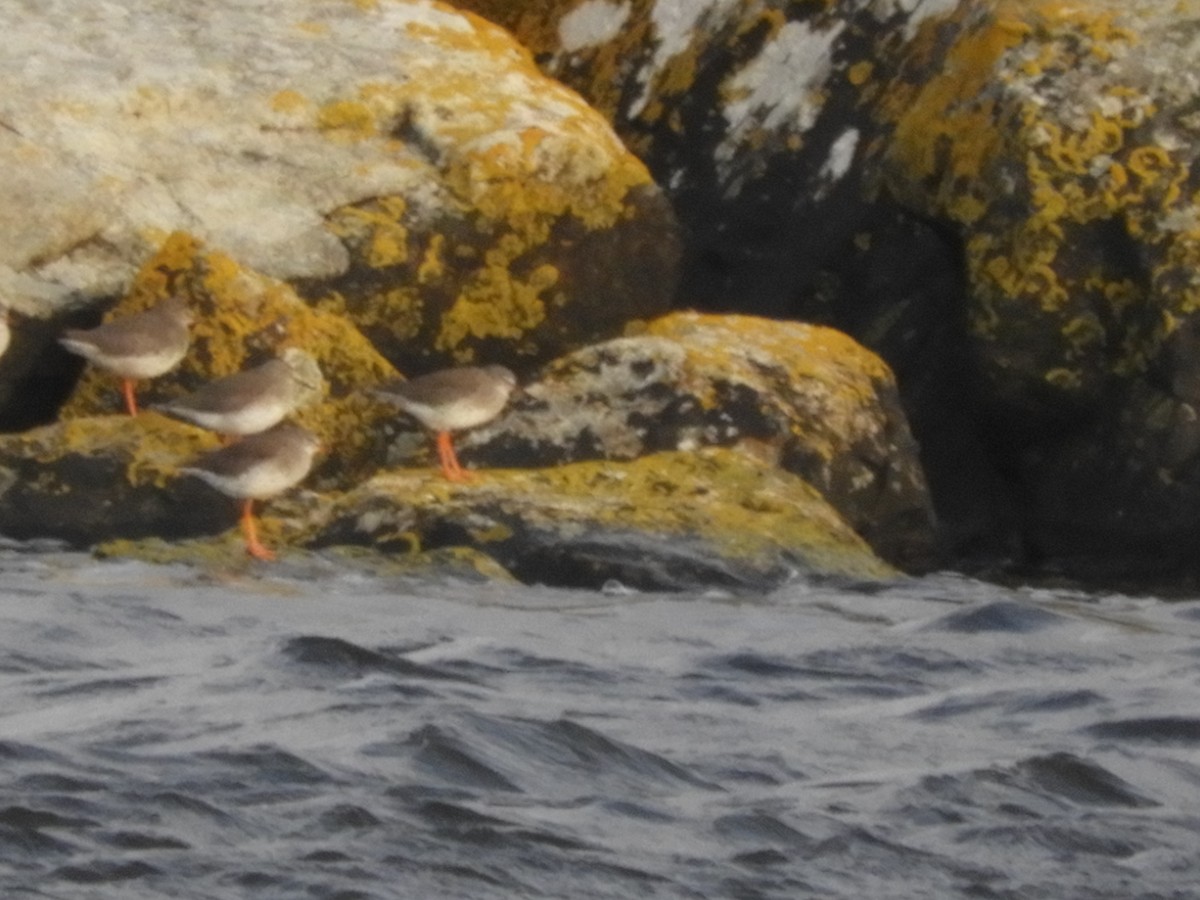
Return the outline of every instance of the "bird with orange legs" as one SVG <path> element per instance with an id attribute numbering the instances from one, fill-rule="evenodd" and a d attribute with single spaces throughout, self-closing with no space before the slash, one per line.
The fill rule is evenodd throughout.
<path id="1" fill-rule="evenodd" d="M 296 485 L 308 475 L 321 446 L 316 436 L 302 427 L 289 422 L 283 422 L 268 430 L 244 437 L 236 442 L 207 453 L 181 468 L 181 472 L 199 478 L 226 495 L 241 501 L 240 521 L 247 553 L 256 559 L 267 561 L 275 559 L 275 553 L 260 542 L 253 511 L 254 501 L 268 499 Z"/>
<path id="2" fill-rule="evenodd" d="M 68 329 L 58 340 L 67 350 L 122 378 L 122 391 L 129 416 L 136 416 L 138 411 L 134 387 L 138 380 L 157 377 L 169 371 L 181 362 L 187 352 L 190 338 L 189 330 L 193 317 L 184 298 L 172 296 L 146 311 L 114 319 L 91 329 Z"/>
<path id="3" fill-rule="evenodd" d="M 322 377 L 318 364 L 308 353 L 297 348 L 286 348 L 279 356 L 260 365 L 207 383 L 192 393 L 158 405 L 154 408 L 220 434 L 229 442 L 243 436 L 259 433 L 276 425 L 299 407 L 306 398 L 321 393 Z"/>
<path id="4" fill-rule="evenodd" d="M 441 471 L 449 481 L 466 481 L 469 475 L 459 463 L 453 444 L 452 433 L 485 424 L 499 415 L 506 405 L 517 383 L 515 374 L 504 366 L 493 365 L 484 367 L 461 367 L 437 371 L 402 382 L 386 385 L 372 392 L 377 396 L 396 405 L 435 434 Z"/>

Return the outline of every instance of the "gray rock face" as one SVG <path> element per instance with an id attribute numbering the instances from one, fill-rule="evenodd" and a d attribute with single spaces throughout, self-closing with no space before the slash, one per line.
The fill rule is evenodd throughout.
<path id="1" fill-rule="evenodd" d="M 927 564 L 932 554 L 935 520 L 916 445 L 909 431 L 890 371 L 878 358 L 843 335 L 827 328 L 746 317 L 673 313 L 649 325 L 646 333 L 589 346 L 552 363 L 515 401 L 507 414 L 463 440 L 464 459 L 478 458 L 492 465 L 532 466 L 591 459 L 628 460 L 657 452 L 737 445 L 754 450 L 766 466 L 782 468 L 809 481 L 890 563 L 915 568 Z"/>
<path id="2" fill-rule="evenodd" d="M 395 53 L 386 50 L 403 32 L 404 12 L 372 29 L 358 28 L 359 39 L 342 45 L 330 36 L 363 16 L 352 4 L 183 4 L 138 0 L 110 4 L 22 3 L 1 3 L 0 53 L 6 61 L 0 136 L 0 225 L 10 237 L 0 248 L 0 286 L 31 312 L 40 312 L 39 302 L 64 303 L 74 296 L 120 292 L 155 235 L 189 228 L 223 246 L 236 247 L 255 268 L 282 275 L 328 273 L 347 263 L 344 249 L 322 226 L 321 210 L 377 193 L 403 191 L 417 175 L 412 165 L 380 166 L 378 147 L 350 141 L 333 153 L 328 138 L 303 115 L 305 103 L 320 103 L 377 78 L 396 80 Z M 295 104 L 278 93 L 295 90 Z"/>
<path id="3" fill-rule="evenodd" d="M 324 221 L 333 209 L 372 198 L 402 196 L 409 221 L 442 217 L 451 202 L 482 202 L 503 175 L 551 173 L 559 186 L 605 183 L 612 170 L 631 161 L 612 131 L 574 93 L 539 75 L 526 52 L 497 28 L 430 1 L 357 3 L 217 0 L 200 6 L 166 0 L 127 0 L 102 4 L 1 2 L 0 229 L 0 289 L 20 311 L 43 317 L 80 298 L 118 294 L 139 264 L 171 231 L 182 230 L 233 253 L 248 267 L 281 279 L 332 277 L 349 266 L 348 250 Z M 531 128 L 539 134 L 535 155 L 520 146 Z M 624 174 L 625 189 L 639 179 Z"/>
<path id="4" fill-rule="evenodd" d="M 666 311 L 678 273 L 677 228 L 672 211 L 643 164 L 626 149 L 607 122 L 574 92 L 540 73 L 526 50 L 496 25 L 428 0 L 384 0 L 378 3 L 216 0 L 201 7 L 162 0 L 129 0 L 81 6 L 0 1 L 0 235 L 0 300 L 16 311 L 15 351 L 0 374 L 0 426 L 50 419 L 54 397 L 39 415 L 15 417 L 6 401 L 14 381 L 70 368 L 44 351 L 61 322 L 124 295 L 142 265 L 181 233 L 235 259 L 242 269 L 288 282 L 311 304 L 347 317 L 390 360 L 409 374 L 479 357 L 528 365 L 620 331 L 627 319 Z M 158 297 L 171 293 L 177 261 L 165 260 L 157 284 L 142 278 L 138 289 Z M 238 276 L 219 272 L 205 288 L 216 291 Z"/>

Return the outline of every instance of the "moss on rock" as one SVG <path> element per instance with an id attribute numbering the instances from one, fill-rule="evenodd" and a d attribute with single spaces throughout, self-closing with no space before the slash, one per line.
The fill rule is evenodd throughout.
<path id="1" fill-rule="evenodd" d="M 398 470 L 380 474 L 336 502 L 314 543 L 357 543 L 395 548 L 465 545 L 484 550 L 524 581 L 597 588 L 609 579 L 646 589 L 677 589 L 707 586 L 759 590 L 777 585 L 796 573 L 882 578 L 894 575 L 812 487 L 797 477 L 763 466 L 751 456 L 713 447 L 694 453 L 660 453 L 627 463 L 585 462 L 538 470 L 486 470 L 467 485 L 452 484 L 431 471 Z"/>
<path id="2" fill-rule="evenodd" d="M 219 443 L 213 434 L 148 411 L 134 419 L 118 415 L 76 418 L 0 439 L 0 533 L 17 538 L 54 537 L 83 547 L 114 536 L 137 537 L 152 535 L 180 536 L 218 529 L 236 517 L 228 500 L 177 477 L 179 465 Z"/>

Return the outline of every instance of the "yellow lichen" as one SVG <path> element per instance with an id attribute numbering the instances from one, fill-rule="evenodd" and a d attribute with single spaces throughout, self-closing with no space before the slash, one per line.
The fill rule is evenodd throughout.
<path id="1" fill-rule="evenodd" d="M 141 271 L 119 313 L 152 303 L 169 293 L 184 295 L 195 315 L 190 352 L 178 369 L 144 387 L 151 399 L 173 396 L 204 381 L 243 369 L 252 359 L 257 362 L 288 347 L 300 347 L 313 355 L 332 389 L 337 394 L 396 375 L 393 369 L 355 328 L 338 316 L 308 307 L 284 284 L 246 270 L 226 255 L 205 249 L 192 237 L 183 233 L 173 235 Z M 70 436 L 71 420 L 119 407 L 119 398 L 111 378 L 90 368 L 62 412 Z M 301 412 L 301 419 L 315 427 L 331 444 L 354 448 L 368 410 L 357 410 L 349 419 L 336 403 L 327 402 Z M 131 477 L 141 477 L 141 466 L 149 459 L 153 471 L 156 444 L 148 442 L 139 454 Z M 347 456 L 347 468 L 354 460 Z"/>
<path id="2" fill-rule="evenodd" d="M 554 271 L 550 266 L 541 267 L 525 280 L 515 278 L 499 253 L 463 291 L 442 318 L 435 344 L 437 349 L 453 353 L 460 362 L 470 362 L 475 354 L 472 348 L 462 346 L 466 339 L 498 338 L 516 339 L 540 325 L 546 319 L 546 304 L 542 295 L 555 281 L 545 273 Z"/>
<path id="3" fill-rule="evenodd" d="M 874 64 L 870 61 L 864 60 L 850 66 L 847 70 L 847 79 L 854 86 L 859 87 L 865 84 L 871 78 L 874 71 Z"/>
<path id="4" fill-rule="evenodd" d="M 324 105 L 317 112 L 317 125 L 321 130 L 342 133 L 358 139 L 376 136 L 376 120 L 369 106 L 361 101 L 351 100 L 339 100 Z"/>
<path id="5" fill-rule="evenodd" d="M 481 521 L 471 537 L 485 546 L 510 540 L 512 524 L 520 523 L 521 529 L 555 529 L 565 534 L 640 532 L 651 536 L 696 538 L 726 559 L 760 565 L 778 563 L 782 554 L 803 558 L 823 571 L 885 578 L 895 573 L 878 559 L 810 484 L 735 451 L 706 447 L 696 452 L 661 453 L 621 464 L 608 461 L 574 463 L 544 470 L 480 470 L 469 485 L 450 485 L 435 472 L 402 470 L 377 476 L 359 493 L 342 500 L 340 515 L 353 516 L 356 504 L 391 494 L 399 503 L 429 505 L 431 517 Z"/>
<path id="6" fill-rule="evenodd" d="M 443 255 L 445 243 L 445 237 L 440 234 L 435 234 L 430 239 L 417 271 L 417 281 L 421 284 L 427 284 L 433 281 L 439 280 L 446 275 L 446 267 Z"/>
<path id="7" fill-rule="evenodd" d="M 409 260 L 409 232 L 404 220 L 408 202 L 402 197 L 393 195 L 376 199 L 367 204 L 342 207 L 328 217 L 327 226 L 331 232 L 354 246 L 362 247 L 361 257 L 372 268 L 386 268 L 404 265 Z"/>
<path id="8" fill-rule="evenodd" d="M 308 108 L 310 102 L 302 94 L 294 90 L 287 89 L 276 92 L 271 98 L 269 104 L 272 111 L 283 113 L 292 113 Z"/>
<path id="9" fill-rule="evenodd" d="M 1144 131 L 1157 105 L 1142 87 L 1108 83 L 1088 97 L 1078 96 L 1066 110 L 1046 107 L 1035 83 L 1062 72 L 1103 72 L 1107 62 L 1136 43 L 1139 36 L 1119 24 L 1116 12 L 1082 5 L 1044 2 L 1033 4 L 998 3 L 993 13 L 964 22 L 965 34 L 951 47 L 947 63 L 931 82 L 892 92 L 889 101 L 899 128 L 892 158 L 904 176 L 895 182 L 897 191 L 968 228 L 966 248 L 974 296 L 969 318 L 972 331 L 1020 359 L 1027 350 L 1008 346 L 1013 312 L 1028 316 L 1030 306 L 1056 318 L 1060 338 L 1039 351 L 1044 382 L 1066 391 L 1081 390 L 1106 374 L 1071 367 L 1107 365 L 1112 374 L 1144 373 L 1161 344 L 1161 329 L 1138 327 L 1110 336 L 1114 322 L 1121 322 L 1155 284 L 1171 285 L 1164 299 L 1175 311 L 1200 311 L 1200 291 L 1187 285 L 1200 262 L 1200 230 L 1193 240 L 1190 164 Z M 1079 227 L 1109 227 L 1117 221 L 1151 266 L 1147 282 L 1135 283 L 1124 265 L 1091 253 Z M 1028 198 L 1028 212 L 1017 213 L 1008 198 L 1016 194 Z M 1024 18 L 1025 27 L 1009 28 L 1005 21 Z M 1162 228 L 1163 215 L 1171 216 L 1171 228 Z M 1096 316 L 1092 304 L 1105 308 Z"/>
<path id="10" fill-rule="evenodd" d="M 347 283 L 331 282 L 327 289 L 347 295 L 341 305 L 378 338 L 383 328 L 400 339 L 431 336 L 436 350 L 462 362 L 475 358 L 477 340 L 511 340 L 520 352 L 538 352 L 534 331 L 547 321 L 549 310 L 570 304 L 571 292 L 555 289 L 559 272 L 544 264 L 556 252 L 549 245 L 567 231 L 572 245 L 579 245 L 578 230 L 597 231 L 621 227 L 639 212 L 632 192 L 653 186 L 648 169 L 623 146 L 608 124 L 578 95 L 541 75 L 531 54 L 500 28 L 470 13 L 443 25 L 434 17 L 405 24 L 408 34 L 447 52 L 406 55 L 403 77 L 367 82 L 313 110 L 317 127 L 337 139 L 399 141 L 410 132 L 423 135 L 438 153 L 420 147 L 445 198 L 438 202 L 449 223 L 441 234 L 433 233 L 427 216 L 406 210 L 401 199 L 380 198 L 331 212 L 326 227 L 347 245 L 352 261 Z M 676 67 L 677 77 L 689 81 L 693 76 Z M 363 269 L 386 271 L 384 277 Z"/>
<path id="11" fill-rule="evenodd" d="M 722 383 L 747 384 L 785 408 L 780 415 L 792 423 L 793 435 L 806 450 L 828 463 L 844 453 L 847 445 L 877 425 L 865 411 L 873 408 L 881 392 L 894 390 L 894 376 L 881 358 L 838 330 L 798 323 L 786 325 L 755 317 L 678 312 L 646 324 L 645 335 L 676 340 L 686 353 L 683 377 L 689 391 L 705 409 L 716 406 L 715 385 Z"/>
<path id="12" fill-rule="evenodd" d="M 410 287 L 397 287 L 367 295 L 362 299 L 361 308 L 354 317 L 359 326 L 365 329 L 382 328 L 399 340 L 413 339 L 420 333 L 425 321 L 425 306 L 420 293 Z"/>

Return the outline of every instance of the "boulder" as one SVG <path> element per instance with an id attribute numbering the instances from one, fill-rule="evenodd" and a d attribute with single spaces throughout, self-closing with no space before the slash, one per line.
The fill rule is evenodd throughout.
<path id="1" fill-rule="evenodd" d="M 177 478 L 180 464 L 219 444 L 216 436 L 149 411 L 133 419 L 114 415 L 74 419 L 0 438 L 0 534 L 13 539 L 55 538 L 83 548 L 116 537 L 138 538 L 152 536 L 176 538 L 229 527 L 237 520 L 234 503 L 190 478 Z"/>
<path id="2" fill-rule="evenodd" d="M 435 468 L 398 468 L 395 463 L 428 456 L 429 436 L 367 390 L 390 369 L 353 328 L 328 312 L 310 310 L 284 283 L 258 276 L 181 234 L 144 268 L 126 304 L 147 303 L 168 289 L 186 296 L 197 317 L 193 347 L 181 367 L 150 384 L 143 399 L 148 404 L 244 364 L 255 354 L 291 344 L 306 346 L 326 372 L 326 390 L 295 414 L 333 450 L 299 489 L 265 504 L 263 532 L 274 545 L 364 546 L 390 555 L 467 548 L 484 554 L 523 581 L 599 588 L 610 580 L 639 589 L 764 591 L 800 574 L 857 578 L 891 577 L 895 571 L 874 553 L 913 568 L 928 561 L 933 525 L 913 442 L 897 404 L 891 373 L 877 357 L 833 329 L 739 317 L 678 313 L 644 325 L 639 334 L 583 348 L 549 365 L 498 421 L 457 439 L 465 461 L 478 470 L 468 484 L 448 483 Z M 121 411 L 112 378 L 89 372 L 58 423 L 0 439 L 0 533 L 17 538 L 47 537 L 147 558 L 212 560 L 207 543 L 164 550 L 162 542 L 230 531 L 236 520 L 236 504 L 180 471 L 196 454 L 217 444 L 215 435 L 147 409 L 132 419 Z"/>
<path id="3" fill-rule="evenodd" d="M 1016 488 L 1026 560 L 1087 576 L 1127 571 L 1163 575 L 1194 569 L 1200 529 L 1200 441 L 1196 424 L 1200 407 L 1200 288 L 1194 275 L 1200 265 L 1197 193 L 1200 183 L 1200 123 L 1194 115 L 1198 53 L 1187 16 L 1196 6 L 1102 1 L 1077 7 L 1052 4 L 1004 5 L 959 18 L 957 34 L 937 68 L 913 66 L 918 77 L 895 84 L 885 108 L 897 126 L 880 168 L 889 190 L 911 208 L 945 223 L 961 236 L 969 288 L 964 316 L 977 388 L 977 406 L 989 420 L 992 454 Z"/>
<path id="4" fill-rule="evenodd" d="M 371 3 L 218 0 L 203 7 L 136 0 L 78 8 L 60 0 L 34 6 L 4 0 L 0 51 L 22 62 L 6 76 L 0 146 L 0 224 L 8 237 L 0 251 L 0 295 L 26 322 L 57 321 L 120 296 L 144 260 L 177 230 L 231 254 L 253 271 L 290 283 L 321 308 L 350 315 L 382 353 L 407 372 L 483 356 L 527 365 L 621 330 L 628 318 L 662 313 L 669 303 L 676 277 L 678 230 L 669 206 L 643 166 L 577 94 L 538 73 L 528 52 L 492 23 L 428 0 L 387 0 Z M 0 411 L 28 371 L 60 368 L 63 360 L 40 353 L 54 335 L 22 324 L 17 339 L 40 344 L 12 356 L 24 364 L 0 385 Z"/>
<path id="5" fill-rule="evenodd" d="M 984 6 L 983 0 L 868 3 L 851 0 L 807 4 L 778 0 L 751 3 L 722 0 L 563 0 L 454 0 L 456 6 L 479 13 L 513 30 L 549 73 L 575 89 L 607 116 L 668 192 L 688 236 L 679 294 L 687 303 L 708 309 L 812 317 L 804 302 L 822 287 L 828 269 L 877 219 L 890 217 L 894 207 L 875 203 L 866 160 L 876 153 L 892 127 L 875 112 L 891 81 L 903 72 L 917 35 L 940 35 L 941 19 L 958 6 Z M 936 67 L 936 48 L 921 44 Z"/>
<path id="6" fill-rule="evenodd" d="M 935 521 L 916 446 L 908 427 L 890 370 L 877 356 L 835 329 L 749 317 L 678 312 L 653 321 L 637 334 L 583 348 L 548 365 L 502 417 L 463 439 L 463 458 L 493 465 L 541 466 L 586 459 L 627 460 L 666 450 L 689 451 L 708 446 L 740 446 L 753 450 L 764 467 L 777 467 L 804 478 L 887 560 L 909 569 L 922 569 L 934 559 Z"/>
<path id="7" fill-rule="evenodd" d="M 611 581 L 643 590 L 725 589 L 739 593 L 767 591 L 798 575 L 875 579 L 896 576 L 811 485 L 750 455 L 720 448 L 649 455 L 627 463 L 587 462 L 540 469 L 480 471 L 469 484 L 453 484 L 431 469 L 385 471 L 344 492 L 317 471 L 302 488 L 260 505 L 260 530 L 275 547 L 305 545 L 317 548 L 367 547 L 382 554 L 412 557 L 389 568 L 427 576 L 465 566 L 478 577 L 498 577 L 507 572 L 527 583 L 598 588 Z M 0 533 L 15 539 L 54 538 L 102 552 L 211 566 L 218 555 L 235 568 L 245 556 L 233 534 L 238 514 L 235 502 L 178 471 L 194 456 L 217 445 L 216 436 L 149 411 L 133 419 L 116 415 L 74 419 L 0 439 Z M 215 547 L 187 538 L 222 534 Z M 378 568 L 380 564 L 347 559 L 356 568 Z"/>
<path id="8" fill-rule="evenodd" d="M 682 303 L 707 310 L 789 318 L 832 325 L 883 356 L 899 381 L 901 400 L 919 442 L 939 515 L 940 541 L 956 553 L 1008 550 L 1014 498 L 995 462 L 966 339 L 966 286 L 958 237 L 952 227 L 922 209 L 902 205 L 884 188 L 883 163 L 911 91 L 939 75 L 957 36 L 993 6 L 981 0 L 947 0 L 901 4 L 846 0 L 816 5 L 773 0 L 753 4 L 703 0 L 569 0 L 553 4 L 516 0 L 454 0 L 512 29 L 549 73 L 571 85 L 611 119 L 620 135 L 641 155 L 676 207 L 687 237 L 679 296 Z"/>
<path id="9" fill-rule="evenodd" d="M 309 351 L 328 383 L 296 416 L 336 448 L 308 481 L 314 507 L 288 526 L 289 541 L 388 543 L 412 510 L 421 544 L 484 543 L 524 578 L 551 577 L 553 558 L 588 583 L 601 576 L 641 585 L 717 583 L 763 588 L 797 570 L 849 574 L 887 571 L 853 529 L 890 561 L 916 568 L 928 561 L 933 526 L 927 494 L 888 367 L 842 334 L 823 328 L 678 313 L 611 340 L 633 320 L 654 320 L 673 297 L 680 235 L 667 199 L 601 116 L 572 91 L 538 74 L 529 51 L 479 17 L 421 0 L 208 5 L 203 12 L 129 0 L 71 17 L 50 45 L 38 37 L 58 6 L 13 9 L 11 34 L 32 62 L 14 77 L 5 143 L 45 165 L 8 166 L 14 197 L 46 219 L 42 242 L 13 241 L 0 280 L 25 314 L 47 319 L 122 294 L 115 316 L 182 293 L 197 314 L 192 351 L 179 369 L 146 387 L 145 403 L 171 397 L 293 345 Z M 858 108 L 856 90 L 886 69 L 845 68 L 847 51 L 869 57 L 831 10 L 790 22 L 776 6 L 756 11 L 713 6 L 705 20 L 652 16 L 665 42 L 641 32 L 646 91 L 624 97 L 649 135 L 697 135 L 654 162 L 700 236 L 689 282 L 701 302 L 738 293 L 771 306 L 812 279 L 825 232 L 813 229 L 814 257 L 795 256 L 794 222 L 822 214 L 836 244 L 858 218 L 856 159 L 878 123 Z M 0 456 L 16 510 L 59 495 L 91 503 L 107 479 L 122 507 L 106 526 L 102 506 L 73 531 L 69 515 L 36 519 L 0 511 L 0 524 L 86 544 L 159 533 L 180 537 L 230 525 L 228 501 L 216 495 L 177 516 L 178 492 L 204 489 L 173 475 L 207 435 L 149 413 L 133 421 L 112 414 L 118 398 L 108 376 L 88 370 L 66 404 L 59 424 L 3 441 Z M 449 487 L 434 476 L 420 503 L 392 491 L 421 487 L 410 474 L 382 472 L 428 440 L 367 391 L 397 369 L 410 375 L 452 362 L 505 362 L 525 375 L 553 359 L 509 416 L 463 442 L 466 461 L 526 467 L 507 478 L 517 499 Z M 592 492 L 621 511 L 625 529 L 587 509 L 564 519 L 583 542 L 572 544 L 548 514 L 564 504 L 582 508 Z M 484 541 L 459 523 L 490 518 L 524 542 Z M 764 505 L 763 490 L 788 498 L 785 519 L 743 512 Z M 691 483 L 706 485 L 686 514 L 645 498 L 687 496 Z M 836 537 L 833 557 L 810 553 L 813 527 Z M 924 12 L 882 14 L 871 5 L 870 22 L 919 21 Z M 363 529 L 360 503 L 383 513 L 384 531 Z M 694 87 L 686 78 L 703 58 L 716 67 Z M 654 564 L 639 568 L 640 542 L 657 547 Z M 777 203 L 788 194 L 812 199 L 781 214 Z M 55 65 L 67 46 L 90 65 Z M 188 48 L 164 68 L 161 45 Z M 579 53 L 600 48 L 567 28 Z M 640 489 L 618 503 L 622 479 Z M 786 191 L 765 195 L 781 172 Z M 793 66 L 809 67 L 780 91 Z M 721 220 L 728 202 L 741 218 Z M 646 499 L 645 519 L 629 512 Z"/>
<path id="10" fill-rule="evenodd" d="M 452 484 L 429 470 L 395 470 L 380 474 L 336 501 L 309 542 L 316 546 L 354 544 L 407 550 L 466 545 L 487 553 L 524 582 L 595 589 L 614 584 L 642 590 L 723 589 L 738 593 L 767 591 L 799 575 L 867 579 L 893 578 L 896 572 L 880 561 L 816 490 L 799 478 L 764 465 L 755 457 L 721 448 L 656 453 L 627 463 L 583 462 L 542 469 L 489 470 L 478 473 L 471 484 Z"/>

